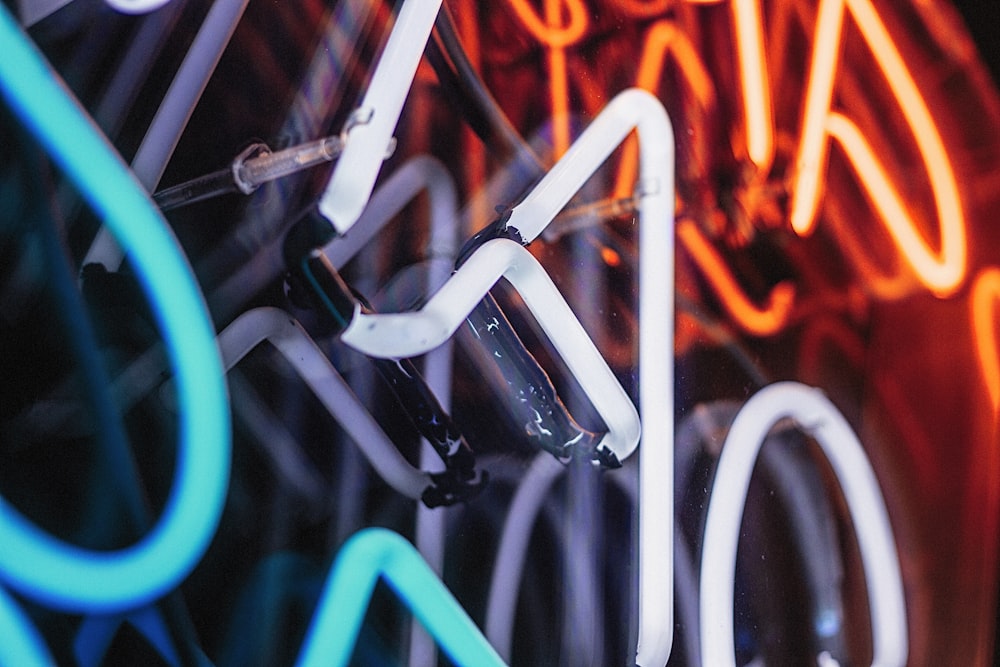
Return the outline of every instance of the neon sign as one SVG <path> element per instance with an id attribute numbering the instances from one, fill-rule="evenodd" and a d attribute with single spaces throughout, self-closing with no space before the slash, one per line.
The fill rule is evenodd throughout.
<path id="1" fill-rule="evenodd" d="M 829 155 L 837 150 L 893 241 L 894 252 L 906 265 L 901 273 L 870 288 L 875 298 L 896 299 L 912 293 L 911 271 L 923 287 L 940 298 L 956 294 L 968 273 L 966 226 L 951 160 L 920 90 L 872 4 L 866 0 L 824 0 L 817 15 L 802 118 L 792 161 L 786 161 L 787 137 L 776 131 L 761 2 L 740 0 L 730 4 L 739 100 L 736 152 L 757 184 L 777 168 L 786 167 L 791 218 L 785 244 L 815 233 Z M 673 416 L 661 407 L 672 402 L 672 266 L 656 257 L 672 255 L 673 177 L 671 131 L 655 98 L 631 89 L 610 103 L 576 142 L 571 135 L 570 102 L 574 71 L 568 57 L 587 35 L 592 21 L 583 2 L 551 0 L 540 11 L 520 0 L 497 9 L 515 16 L 545 49 L 554 153 L 563 159 L 510 211 L 511 221 L 528 242 L 538 236 L 634 127 L 642 136 L 621 161 L 616 190 L 640 216 L 639 397 L 643 431 L 640 497 L 640 602 L 639 659 L 642 664 L 664 662 L 670 653 L 671 617 L 655 600 L 671 599 L 672 566 L 656 567 L 670 562 L 672 517 L 670 486 L 661 479 L 671 469 L 669 438 Z M 560 350 L 609 427 L 607 437 L 622 458 L 631 453 L 638 435 L 634 408 L 602 358 L 550 282 L 546 267 L 509 239 L 485 243 L 422 309 L 406 313 L 360 315 L 340 340 L 373 356 L 409 356 L 427 351 L 452 335 L 465 311 L 506 271 L 556 340 L 570 329 L 575 337 Z M 439 2 L 407 1 L 365 98 L 344 129 L 347 148 L 325 190 L 321 210 L 337 231 L 357 233 L 397 122 L 421 53 L 412 36 L 427 36 Z M 942 238 L 937 252 L 918 229 L 920 225 L 861 127 L 848 112 L 833 109 L 845 18 L 854 20 L 903 114 L 930 184 Z M 755 339 L 774 339 L 800 323 L 811 296 L 809 283 L 781 276 L 767 290 L 743 288 L 738 270 L 714 244 L 724 235 L 701 219 L 691 202 L 680 200 L 675 231 L 683 253 L 731 325 Z M 656 88 L 668 56 L 677 63 L 682 84 L 700 113 L 715 114 L 726 102 L 711 80 L 715 67 L 703 60 L 694 41 L 673 18 L 650 21 L 637 80 L 642 87 Z M 865 572 L 890 580 L 892 591 L 869 579 L 873 623 L 898 623 L 875 627 L 876 659 L 905 660 L 907 640 L 906 615 L 888 519 L 880 515 L 877 535 L 861 527 L 864 554 L 874 542 L 889 564 L 865 557 Z M 332 366 L 315 342 L 277 311 L 248 313 L 219 338 L 229 366 L 237 356 L 227 353 L 234 338 L 259 342 L 257 327 L 271 321 L 270 337 L 311 388 L 323 385 L 330 376 L 310 376 L 307 367 L 331 372 Z M 992 324 L 998 282 L 989 268 L 974 283 L 970 321 L 977 336 L 984 383 L 993 406 L 997 405 L 996 349 Z M 384 433 L 357 437 L 379 475 L 404 497 L 418 497 L 428 477 L 399 458 Z M 817 322 L 803 336 L 801 367 L 819 376 L 820 343 L 829 338 L 841 344 L 851 362 L 865 363 L 851 331 Z M 884 505 L 856 437 L 848 428 L 836 437 L 850 442 L 854 464 L 836 469 L 845 488 L 855 482 L 868 487 L 850 507 L 857 520 L 858 507 Z M 725 479 L 749 477 L 753 461 L 739 424 L 725 448 L 713 500 L 732 503 Z M 744 410 L 764 421 L 817 398 L 811 390 L 789 391 L 765 410 L 771 388 L 752 398 Z M 847 231 L 854 221 L 829 213 L 826 225 L 867 281 L 873 265 Z M 631 15 L 654 19 L 681 3 L 617 0 L 613 6 Z M 702 595 L 710 618 L 733 606 L 714 590 Z M 713 545 L 723 524 L 728 532 L 739 523 L 731 511 L 726 520 L 709 519 Z M 620 266 L 628 255 L 605 245 L 599 255 L 609 265 Z M 702 568 L 702 585 L 724 566 L 711 564 Z M 820 421 L 839 423 L 840 415 L 828 405 Z M 733 641 L 717 636 L 705 644 L 728 650 Z M 351 403 L 342 396 L 323 399 L 323 388 L 316 391 L 325 405 Z M 721 1 L 682 3 L 708 12 Z M 459 642 L 479 636 L 473 627 L 454 634 Z M 715 150 L 695 138 L 691 152 Z M 712 551 L 728 558 L 737 548 L 730 545 Z M 91 610 L 89 592 L 73 604 Z M 836 466 L 843 452 L 825 450 Z M 801 420 L 807 429 L 815 424 L 811 413 Z M 364 572 L 372 580 L 388 569 Z M 384 78 L 399 58 L 406 63 Z M 631 163 L 641 154 L 640 176 Z M 690 176 L 700 166 L 680 165 Z M 312 634 L 304 651 L 321 641 Z M 4 622 L 22 624 L 15 612 Z M 162 593 L 163 586 L 134 600 Z M 762 212 L 749 205 L 749 218 Z M 741 464 L 729 463 L 742 450 Z M 122 597 L 105 604 L 121 607 Z"/>

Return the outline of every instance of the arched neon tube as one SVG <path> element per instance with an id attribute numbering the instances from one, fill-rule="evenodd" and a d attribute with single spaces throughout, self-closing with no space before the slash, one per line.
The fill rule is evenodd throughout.
<path id="1" fill-rule="evenodd" d="M 735 665 L 734 630 L 734 585 L 738 542 L 746 496 L 755 462 L 768 432 L 780 419 L 791 418 L 816 440 L 830 463 L 842 490 L 854 525 L 865 573 L 873 634 L 873 665 L 887 666 L 905 665 L 908 651 L 906 612 L 898 557 L 890 523 L 878 482 L 862 446 L 850 426 L 836 408 L 819 390 L 794 382 L 782 382 L 766 387 L 753 396 L 739 412 L 724 443 L 716 472 L 708 510 L 702 551 L 700 613 L 701 647 L 704 664 L 718 666 Z"/>
<path id="2" fill-rule="evenodd" d="M 228 485 L 230 457 L 230 432 L 228 403 L 221 365 L 206 307 L 176 239 L 119 157 L 74 101 L 4 7 L 0 7 L 0 43 L 4 44 L 4 56 L 0 60 L 0 92 L 14 112 L 65 172 L 135 260 L 137 277 L 149 299 L 170 356 L 177 383 L 180 408 L 179 443 L 174 485 L 159 521 L 138 544 L 110 552 L 85 550 L 56 539 L 29 521 L 5 500 L 0 501 L 0 580 L 45 605 L 65 611 L 112 612 L 141 606 L 175 588 L 201 558 L 217 527 Z"/>
<path id="3" fill-rule="evenodd" d="M 296 667 L 335 667 L 348 665 L 374 586 L 380 577 L 387 583 L 439 643 L 455 664 L 480 667 L 503 667 L 504 663 L 485 639 L 477 627 L 409 542 L 397 534 L 385 529 L 371 528 L 356 533 L 342 548 L 332 568 L 304 642 Z"/>

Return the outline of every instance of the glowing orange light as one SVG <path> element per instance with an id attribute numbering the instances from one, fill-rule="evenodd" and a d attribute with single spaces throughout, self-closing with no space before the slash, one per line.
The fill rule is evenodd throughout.
<path id="1" fill-rule="evenodd" d="M 894 301 L 912 294 L 915 288 L 922 288 L 912 271 L 908 270 L 900 256 L 895 253 L 891 258 L 891 273 L 884 268 L 879 266 L 872 256 L 870 239 L 861 237 L 849 215 L 845 213 L 843 205 L 836 199 L 829 199 L 825 205 L 826 221 L 839 246 L 843 248 L 845 257 L 859 275 L 861 279 L 858 284 L 866 293 L 881 301 Z"/>
<path id="2" fill-rule="evenodd" d="M 568 150 L 571 140 L 569 124 L 569 104 L 568 75 L 565 51 L 563 47 L 549 46 L 549 57 L 550 85 L 553 122 L 552 130 L 554 158 L 558 159 Z M 558 25 L 560 18 L 562 0 L 545 0 L 546 18 L 550 26 Z"/>
<path id="3" fill-rule="evenodd" d="M 601 248 L 600 253 L 602 260 L 610 267 L 618 267 L 621 263 L 621 258 L 620 254 L 610 247 L 605 246 Z"/>
<path id="4" fill-rule="evenodd" d="M 650 18 L 664 13 L 680 0 L 613 0 L 614 5 L 631 16 L 639 18 Z M 719 4 L 725 0 L 683 0 L 688 4 Z"/>
<path id="5" fill-rule="evenodd" d="M 973 286 L 970 305 L 971 309 L 972 322 L 980 368 L 995 416 L 1000 412 L 1000 358 L 997 351 L 997 336 L 996 319 L 998 312 L 997 306 L 1000 301 L 1000 268 L 991 267 L 982 271 L 977 277 Z"/>
<path id="6" fill-rule="evenodd" d="M 631 16 L 639 18 L 649 18 L 663 13 L 674 4 L 674 0 L 614 0 L 614 5 Z"/>
<path id="7" fill-rule="evenodd" d="M 891 37 L 869 0 L 821 0 L 816 21 L 813 58 L 811 63 L 792 195 L 791 222 L 793 229 L 801 235 L 809 234 L 814 227 L 820 192 L 821 172 L 827 157 L 827 135 L 831 136 L 841 144 L 860 180 L 907 262 L 927 288 L 939 296 L 950 295 L 959 286 L 966 273 L 965 223 L 950 162 L 937 129 L 924 100 Z M 915 228 L 912 218 L 868 143 L 854 124 L 844 116 L 831 110 L 833 85 L 841 39 L 845 9 L 851 12 L 912 132 L 928 175 L 936 204 L 941 233 L 940 253 L 931 251 Z"/>
<path id="8" fill-rule="evenodd" d="M 677 237 L 685 247 L 698 267 L 703 272 L 712 288 L 720 299 L 723 306 L 738 326 L 748 333 L 759 336 L 767 336 L 775 333 L 785 326 L 795 297 L 795 289 L 790 283 L 782 282 L 774 287 L 764 308 L 757 307 L 739 286 L 726 264 L 692 221 L 680 220 L 677 226 Z"/>
<path id="9" fill-rule="evenodd" d="M 715 106 L 716 99 L 714 85 L 704 63 L 686 33 L 680 30 L 672 20 L 662 20 L 651 26 L 647 34 L 636 79 L 636 86 L 656 94 L 662 74 L 666 56 L 670 55 L 678 65 L 680 73 L 690 88 L 695 99 L 702 108 L 708 110 Z M 637 147 L 634 141 L 630 141 L 624 147 L 614 193 L 616 197 L 625 197 L 630 194 L 636 177 Z"/>
<path id="10" fill-rule="evenodd" d="M 954 180 L 940 198 L 936 197 L 941 228 L 941 249 L 939 254 L 928 248 L 909 213 L 871 147 L 855 125 L 841 114 L 830 112 L 825 125 L 827 132 L 838 141 L 861 180 L 883 222 L 899 248 L 904 258 L 927 288 L 939 296 L 947 296 L 956 289 L 964 277 L 966 269 L 966 244 L 964 222 L 958 203 Z"/>
<path id="11" fill-rule="evenodd" d="M 568 78 L 565 48 L 577 42 L 588 29 L 587 9 L 581 0 L 545 0 L 545 22 L 541 20 L 527 0 L 508 0 L 509 5 L 523 25 L 535 39 L 548 48 L 550 91 L 553 121 L 552 129 L 554 158 L 558 159 L 568 149 L 570 142 L 568 89 Z M 561 25 L 564 5 L 566 9 L 568 23 Z"/>
<path id="12" fill-rule="evenodd" d="M 553 48 L 564 48 L 575 43 L 583 36 L 588 26 L 587 10 L 582 0 L 546 0 L 546 21 L 542 21 L 533 8 L 526 0 L 508 0 L 509 5 L 524 26 L 538 42 Z M 561 3 L 566 5 L 568 23 L 562 26 L 558 23 L 561 19 Z M 554 17 L 550 15 L 550 5 L 556 5 Z"/>
<path id="13" fill-rule="evenodd" d="M 731 0 L 734 26 L 737 34 L 736 42 L 744 107 L 744 121 L 746 128 L 748 157 L 762 171 L 769 169 L 773 158 L 773 134 L 771 105 L 766 63 L 763 48 L 763 30 L 759 0 Z"/>

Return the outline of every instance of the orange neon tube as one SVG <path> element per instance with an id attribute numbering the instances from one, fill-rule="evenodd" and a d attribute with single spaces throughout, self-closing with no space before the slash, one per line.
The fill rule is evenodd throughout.
<path id="1" fill-rule="evenodd" d="M 994 415 L 1000 414 L 1000 357 L 997 350 L 998 343 L 996 321 L 1000 299 L 1000 268 L 990 267 L 982 271 L 976 278 L 970 299 L 972 323 L 980 369 L 985 383 Z"/>
<path id="2" fill-rule="evenodd" d="M 936 253 L 928 247 L 915 225 L 913 219 L 868 142 L 852 122 L 839 113 L 829 113 L 825 129 L 840 145 L 860 178 L 876 209 L 905 259 L 925 286 L 939 296 L 947 296 L 957 289 L 966 272 L 966 244 L 964 223 L 960 210 L 954 210 L 949 201 L 938 198 L 938 215 L 942 224 L 941 251 Z M 953 207 L 958 207 L 956 194 Z"/>
<path id="3" fill-rule="evenodd" d="M 613 4 L 621 10 L 636 18 L 651 18 L 664 13 L 681 0 L 613 0 Z M 683 0 L 688 4 L 719 4 L 725 0 Z"/>
<path id="4" fill-rule="evenodd" d="M 613 4 L 624 12 L 635 18 L 650 18 L 666 12 L 670 7 L 674 4 L 675 0 L 614 0 Z"/>
<path id="5" fill-rule="evenodd" d="M 826 206 L 826 221 L 829 225 L 829 229 L 844 252 L 844 256 L 860 276 L 860 285 L 868 294 L 881 301 L 894 301 L 913 294 L 915 290 L 922 288 L 911 270 L 903 265 L 903 260 L 895 253 L 891 259 L 892 265 L 892 274 L 878 267 L 874 258 L 870 256 L 871 252 L 871 243 L 866 239 L 860 239 L 848 220 L 848 216 L 843 210 L 844 206 L 835 200 L 830 200 Z"/>
<path id="6" fill-rule="evenodd" d="M 569 124 L 569 96 L 566 54 L 564 47 L 549 46 L 549 62 L 551 105 L 552 110 L 553 158 L 558 159 L 568 150 L 571 140 Z M 561 8 L 562 0 L 545 0 L 545 9 L 548 26 L 558 26 L 561 16 Z"/>
<path id="7" fill-rule="evenodd" d="M 773 130 L 769 80 L 763 46 L 763 28 L 759 0 L 731 0 L 736 39 L 739 69 L 744 108 L 744 121 L 747 139 L 748 158 L 764 173 L 770 168 L 774 153 Z"/>
<path id="8" fill-rule="evenodd" d="M 582 0 L 545 0 L 545 21 L 541 19 L 526 0 L 508 0 L 508 4 L 522 24 L 537 41 L 548 48 L 550 91 L 554 158 L 558 159 L 568 148 L 571 141 L 569 125 L 568 76 L 565 48 L 577 42 L 584 34 L 588 27 L 587 9 Z M 567 23 L 561 26 L 564 5 L 566 9 Z"/>
<path id="9" fill-rule="evenodd" d="M 791 225 L 800 236 L 810 233 L 814 227 L 820 192 L 821 172 L 827 158 L 827 136 L 831 136 L 841 144 L 865 189 L 908 263 L 925 286 L 938 296 L 947 296 L 958 288 L 966 274 L 966 243 L 965 224 L 953 171 L 939 133 L 927 106 L 888 31 L 869 0 L 821 0 L 816 21 L 813 57 L 810 68 L 791 206 Z M 867 141 L 851 120 L 830 110 L 845 8 L 851 12 L 910 128 L 929 177 L 941 230 L 941 248 L 939 254 L 930 250 L 915 228 L 912 218 Z"/>
<path id="10" fill-rule="evenodd" d="M 794 286 L 784 281 L 773 288 L 764 308 L 757 307 L 744 292 L 725 263 L 695 224 L 689 218 L 677 222 L 677 233 L 678 237 L 719 298 L 724 308 L 738 326 L 749 334 L 757 336 L 767 336 L 778 332 L 785 326 L 795 298 Z"/>
<path id="11" fill-rule="evenodd" d="M 522 24 L 539 43 L 555 48 L 565 48 L 579 41 L 588 27 L 587 9 L 582 0 L 557 0 L 553 3 L 557 6 L 554 21 L 549 11 L 550 0 L 546 0 L 546 21 L 541 19 L 527 0 L 506 0 Z M 563 3 L 566 8 L 568 21 L 566 25 L 559 25 L 562 15 L 561 7 Z"/>
<path id="12" fill-rule="evenodd" d="M 714 108 L 716 101 L 714 85 L 705 65 L 686 33 L 679 29 L 671 19 L 656 22 L 648 31 L 636 79 L 636 86 L 655 94 L 658 90 L 667 54 L 671 55 L 679 67 L 680 73 L 689 86 L 696 101 L 706 111 Z M 614 195 L 619 198 L 629 196 L 636 178 L 637 157 L 637 146 L 633 140 L 624 145 Z"/>

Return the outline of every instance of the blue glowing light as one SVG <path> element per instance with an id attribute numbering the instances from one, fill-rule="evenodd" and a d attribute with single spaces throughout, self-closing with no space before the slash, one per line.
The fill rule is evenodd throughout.
<path id="1" fill-rule="evenodd" d="M 7 591 L 0 587 L 0 657 L 0 665 L 23 667 L 51 667 L 55 663 L 37 630 Z"/>
<path id="2" fill-rule="evenodd" d="M 200 559 L 217 527 L 228 485 L 230 458 L 230 432 L 228 398 L 211 322 L 192 273 L 169 228 L 121 159 L 62 84 L 4 6 L 0 4 L 0 44 L 4 44 L 0 67 L 0 95 L 74 184 L 133 259 L 136 272 L 155 314 L 175 372 L 180 404 L 179 444 L 174 486 L 158 523 L 139 543 L 115 552 L 99 552 L 82 549 L 56 539 L 23 517 L 13 506 L 0 497 L 0 580 L 41 603 L 60 610 L 109 613 L 142 606 L 178 585 Z"/>
<path id="3" fill-rule="evenodd" d="M 474 667 L 502 667 L 504 663 L 473 622 L 411 544 L 397 534 L 385 529 L 369 528 L 356 533 L 342 548 L 331 570 L 297 663 L 298 667 L 322 667 L 347 666 L 376 582 L 381 577 L 410 609 L 456 665 Z"/>

